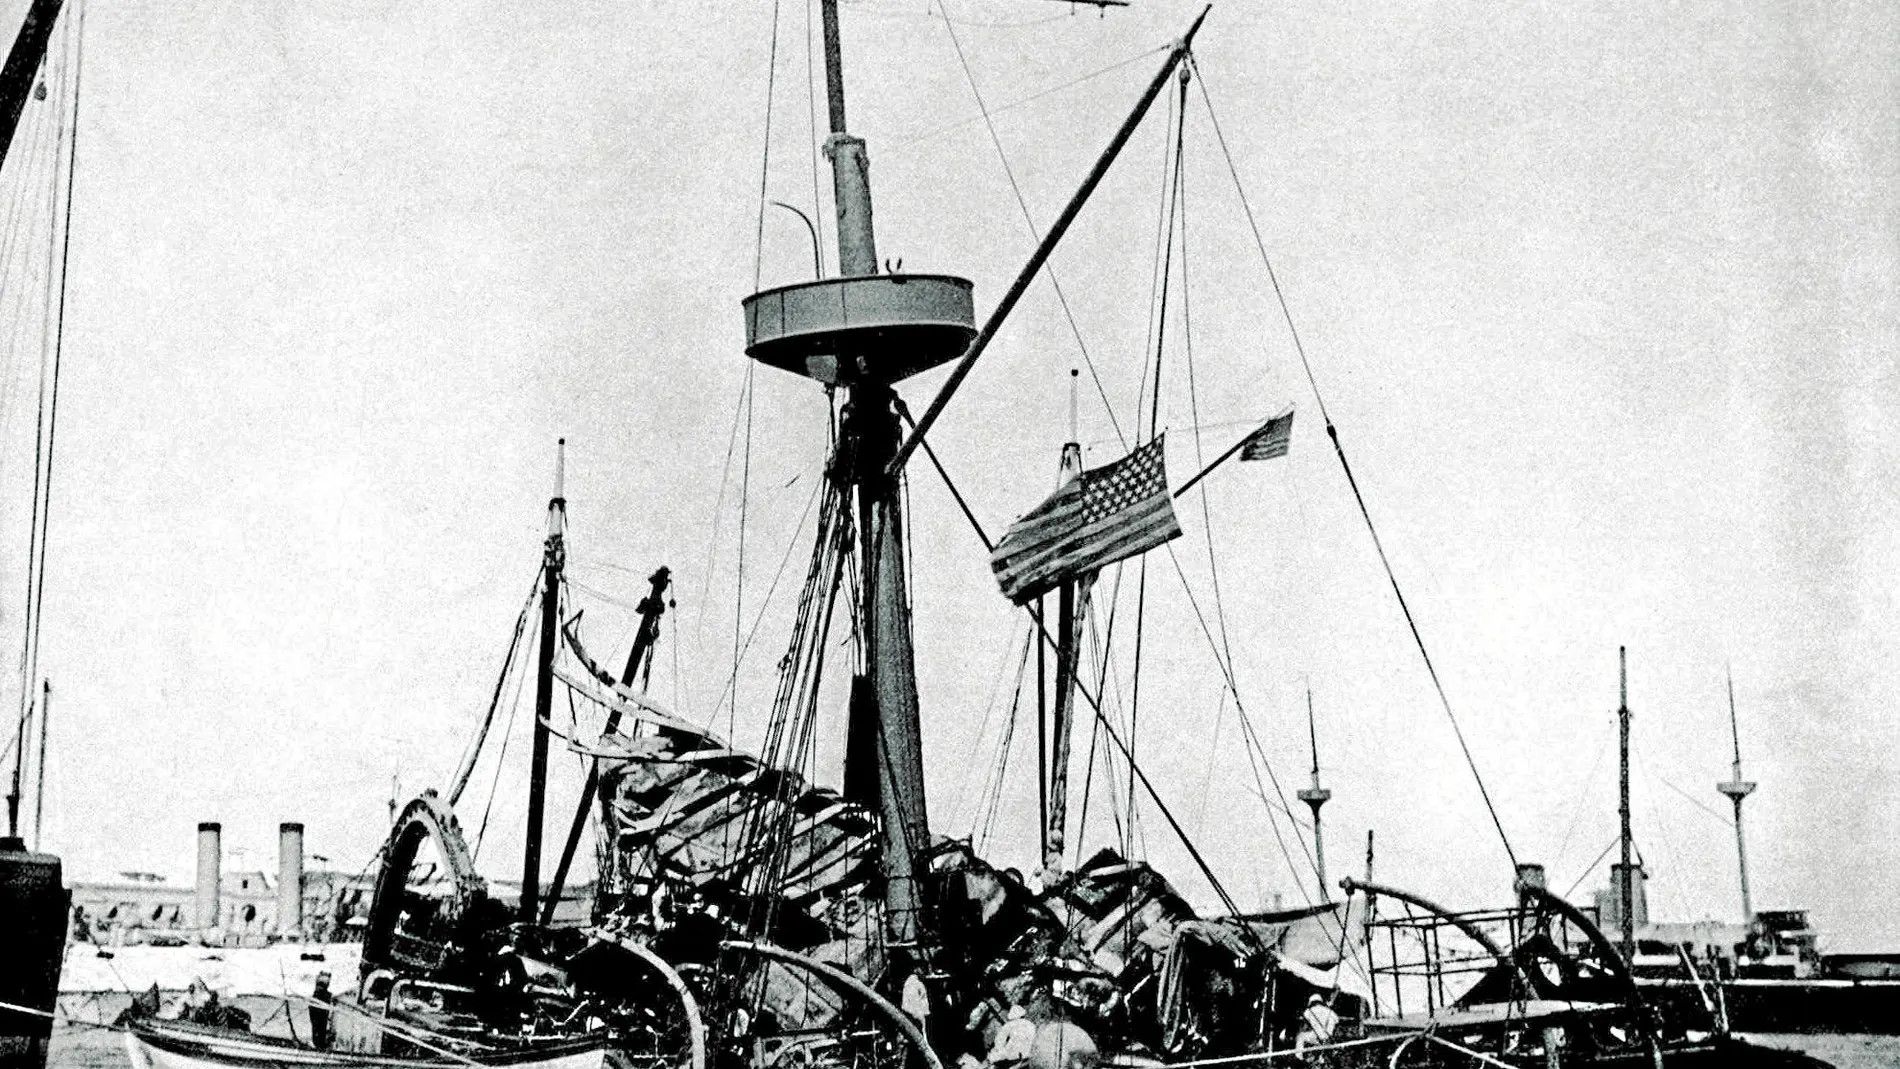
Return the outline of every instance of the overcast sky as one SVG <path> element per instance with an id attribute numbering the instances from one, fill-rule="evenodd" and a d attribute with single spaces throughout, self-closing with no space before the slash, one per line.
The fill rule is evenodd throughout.
<path id="1" fill-rule="evenodd" d="M 41 668 L 56 688 L 45 840 L 83 877 L 136 868 L 186 874 L 198 820 L 223 820 L 228 845 L 269 866 L 278 820 L 305 821 L 310 850 L 355 868 L 383 837 L 389 794 L 444 783 L 485 704 L 537 564 L 556 437 L 567 436 L 572 555 L 591 646 L 619 659 L 645 573 L 667 563 L 679 578 L 655 685 L 690 715 L 709 716 L 732 663 L 745 361 L 740 298 L 811 274 L 809 238 L 790 212 L 758 214 L 773 5 L 585 2 L 560 6 L 387 1 L 88 4 L 55 496 Z M 1900 216 L 1900 16 L 1890 4 L 1292 3 L 1218 5 L 1197 43 L 1198 63 L 1333 418 L 1515 851 L 1581 894 L 1605 879 L 1591 863 L 1615 836 L 1616 646 L 1630 646 L 1636 826 L 1658 918 L 1738 915 L 1732 832 L 1714 782 L 1729 775 L 1724 667 L 1732 664 L 1747 774 L 1755 905 L 1812 907 L 1836 948 L 1900 948 L 1900 929 L 1871 890 L 1900 880 L 1896 573 L 1900 571 Z M 1323 432 L 1196 89 L 1186 121 L 1187 299 L 1171 298 L 1162 416 L 1176 485 L 1194 469 L 1196 412 L 1210 453 L 1289 402 L 1299 407 L 1289 458 L 1221 470 L 1183 504 L 1180 563 L 1207 609 L 1211 530 L 1242 699 L 1288 792 L 1306 774 L 1304 688 L 1311 683 L 1327 783 L 1329 868 L 1359 870 L 1373 828 L 1380 879 L 1472 906 L 1507 894 L 1510 872 Z M 1034 246 L 942 19 L 946 6 L 1035 223 L 1051 221 L 1199 4 L 1145 0 L 1102 16 L 1046 0 L 862 0 L 844 5 L 851 128 L 869 140 L 881 256 L 973 278 L 984 315 Z M 1243 902 L 1299 895 L 1270 833 L 1210 651 L 1166 556 L 1152 562 L 1140 708 L 1145 765 Z M 968 835 L 1007 703 L 993 694 L 1019 623 L 934 473 L 911 479 L 920 670 L 933 824 Z M 992 534 L 1048 491 L 1081 349 L 1046 279 L 1027 297 L 932 438 Z M 766 615 L 739 675 L 738 739 L 756 742 L 805 549 L 799 521 L 824 460 L 825 402 L 813 383 L 763 368 L 754 379 L 741 625 Z M 1147 334 L 1166 121 L 1158 107 L 1053 262 L 1090 358 L 1129 427 Z M 6 417 L 0 626 L 20 630 L 38 323 L 16 267 Z M 805 3 L 780 4 L 767 196 L 815 211 Z M 991 853 L 1020 864 L 1032 855 L 1023 727 Z M 519 854 L 519 761 L 509 760 L 482 853 L 484 869 L 510 876 Z M 1151 810 L 1140 818 L 1150 856 L 1200 901 L 1209 897 Z M 1091 464 L 1118 454 L 1105 407 L 1090 391 L 1080 409 Z M 0 181 L 11 197 L 51 182 L 17 149 Z M 941 371 L 905 388 L 914 409 L 940 385 Z M 462 821 L 480 824 L 489 765 Z M 45 223 L 26 222 L 20 249 L 44 245 Z"/>

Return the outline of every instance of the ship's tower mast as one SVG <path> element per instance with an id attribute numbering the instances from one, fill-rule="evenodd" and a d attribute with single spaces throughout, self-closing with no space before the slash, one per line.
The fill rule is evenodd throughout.
<path id="1" fill-rule="evenodd" d="M 1045 877 L 1061 872 L 1066 845 L 1068 785 L 1078 661 L 1093 580 L 1092 574 L 1063 581 L 1058 588 L 1056 690 L 1050 734 L 1052 743 L 1048 767 L 1044 813 L 1043 860 Z M 1082 468 L 1078 426 L 1077 369 L 1070 369 L 1069 439 L 1062 447 L 1058 480 L 1063 484 L 1080 476 Z"/>
<path id="2" fill-rule="evenodd" d="M 1619 647 L 1619 721 L 1620 777 L 1619 800 L 1620 834 L 1619 839 L 1621 855 L 1617 873 L 1620 902 L 1620 936 L 1621 950 L 1626 962 L 1634 961 L 1635 892 L 1632 859 L 1632 827 L 1630 797 L 1629 750 L 1631 715 L 1627 701 L 1627 647 Z"/>
<path id="3" fill-rule="evenodd" d="M 895 945 L 916 944 L 921 931 L 922 896 L 915 874 L 918 854 L 928 842 L 915 667 L 905 568 L 905 524 L 900 479 L 891 466 L 901 439 L 895 382 L 961 356 L 976 334 L 971 284 L 965 279 L 935 275 L 878 274 L 866 142 L 847 131 L 837 0 L 821 0 L 830 132 L 824 146 L 832 168 L 840 276 L 771 289 L 746 298 L 748 356 L 845 391 L 830 477 L 850 500 L 860 575 L 851 629 L 861 637 L 861 672 L 853 681 L 846 778 L 875 793 L 882 820 L 882 860 L 886 881 L 886 936 Z"/>
<path id="4" fill-rule="evenodd" d="M 1321 785 L 1319 763 L 1311 693 L 1310 687 L 1307 692 L 1307 707 L 1312 758 L 1311 786 L 1297 791 L 1297 798 L 1311 808 L 1313 821 L 1315 866 L 1321 902 L 1330 901 L 1329 887 L 1326 878 L 1321 817 L 1321 808 L 1332 796 L 1332 792 Z"/>
<path id="5" fill-rule="evenodd" d="M 1755 782 L 1744 780 L 1739 744 L 1732 679 L 1732 674 L 1728 679 L 1728 691 L 1733 747 L 1732 779 L 1717 784 L 1716 789 L 1731 800 L 1733 808 L 1744 924 L 1752 926 L 1754 919 L 1748 877 L 1748 870 L 1743 827 L 1743 801 L 1758 787 Z"/>

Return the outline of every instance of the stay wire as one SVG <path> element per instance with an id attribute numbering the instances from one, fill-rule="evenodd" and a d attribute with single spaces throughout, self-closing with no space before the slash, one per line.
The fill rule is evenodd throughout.
<path id="1" fill-rule="evenodd" d="M 1171 252 L 1172 242 L 1173 203 L 1170 196 L 1174 178 L 1174 151 L 1178 144 L 1178 139 L 1164 139 L 1161 172 L 1161 187 L 1159 191 L 1152 260 L 1150 292 L 1147 304 L 1147 319 L 1144 329 L 1144 364 L 1138 380 L 1135 404 L 1137 444 L 1142 440 L 1139 414 L 1149 403 L 1148 395 L 1149 377 L 1147 363 L 1151 348 L 1157 362 L 1160 342 L 1157 333 L 1157 306 L 1164 302 L 1167 282 L 1165 252 Z M 1176 126 L 1178 119 L 1177 99 L 1171 95 L 1168 99 L 1170 128 Z M 1159 383 L 1156 379 L 1156 390 L 1158 399 Z"/>
<path id="2" fill-rule="evenodd" d="M 763 144 L 761 161 L 755 242 L 755 255 L 753 289 L 755 293 L 759 289 L 762 272 L 764 218 L 768 202 L 769 165 L 771 149 L 772 124 L 779 38 L 780 0 L 774 0 L 772 9 L 765 108 Z"/>
<path id="3" fill-rule="evenodd" d="M 983 853 L 993 832 L 1005 787 L 1007 771 L 1015 734 L 1021 715 L 1022 681 L 1027 672 L 1030 650 L 1035 643 L 1033 633 L 1024 641 L 1020 655 L 1008 714 L 989 777 L 986 779 L 984 804 L 978 821 L 973 822 L 972 837 L 978 853 Z"/>
<path id="4" fill-rule="evenodd" d="M 765 616 L 786 573 L 793 553 L 804 541 L 802 535 L 812 510 L 827 482 L 822 478 L 814 481 L 813 491 L 808 500 L 771 583 L 757 608 L 750 628 L 747 632 L 739 659 L 735 660 L 734 670 L 728 674 L 720 694 L 702 727 L 709 731 L 720 707 L 736 689 L 737 664 L 752 647 L 764 622 Z M 675 672 L 678 673 L 677 660 L 679 654 L 675 643 Z"/>
<path id="5" fill-rule="evenodd" d="M 23 699 L 33 709 L 43 611 L 47 545 L 49 533 L 54 449 L 56 442 L 57 416 L 67 275 L 66 256 L 70 247 L 71 203 L 77 144 L 76 124 L 83 43 L 83 2 L 69 31 L 74 51 L 71 87 L 71 114 L 55 135 L 54 162 L 57 186 L 60 134 L 69 132 L 64 233 L 49 219 L 48 275 L 57 257 L 59 280 L 57 287 L 49 287 L 44 326 L 43 357 L 50 347 L 50 391 L 41 398 L 45 409 L 45 454 L 42 466 L 36 439 L 35 497 L 33 509 L 37 555 L 29 554 L 29 577 L 33 583 L 28 606 L 27 667 Z M 60 209 L 56 193 L 52 205 L 54 220 L 59 219 Z M 62 96 L 67 85 L 61 78 Z M 18 759 L 25 761 L 24 747 Z"/>
<path id="6" fill-rule="evenodd" d="M 1610 841 L 1589 865 L 1584 868 L 1578 877 L 1573 883 L 1563 894 L 1562 898 L 1569 899 L 1582 884 L 1613 849 L 1617 848 L 1621 841 L 1620 835 Z"/>
<path id="7" fill-rule="evenodd" d="M 1163 375 L 1169 295 L 1172 282 L 1174 239 L 1183 181 L 1186 81 L 1184 76 L 1174 114 L 1174 136 L 1169 170 L 1168 189 L 1163 199 L 1165 224 L 1159 228 L 1158 297 L 1151 305 L 1153 346 L 1153 386 L 1150 402 L 1150 414 L 1145 441 L 1153 441 L 1157 435 Z M 1127 745 L 1129 756 L 1127 851 L 1132 857 L 1139 826 L 1134 777 L 1135 756 L 1137 752 L 1142 655 L 1144 651 L 1147 557 L 1144 553 L 1138 567 L 1134 648 Z"/>
<path id="8" fill-rule="evenodd" d="M 724 502 L 732 482 L 733 464 L 739 441 L 739 434 L 745 409 L 745 401 L 750 388 L 750 371 L 742 382 L 740 394 L 735 401 L 725 457 L 721 473 L 721 481 L 712 512 L 712 530 L 708 538 L 693 639 L 695 650 L 703 650 L 707 606 L 710 602 L 711 581 L 725 514 Z M 708 712 L 709 718 L 716 715 L 724 693 Z"/>
<path id="9" fill-rule="evenodd" d="M 528 618 L 538 594 L 541 580 L 537 566 L 537 575 L 517 619 L 506 656 L 492 692 L 488 709 L 477 732 L 471 739 L 458 763 L 447 798 L 448 805 L 453 806 L 462 794 L 484 747 L 507 680 L 513 672 L 522 637 L 525 632 Z"/>
<path id="10" fill-rule="evenodd" d="M 976 117 L 970 117 L 892 142 L 892 147 L 901 147 L 933 139 L 949 132 L 1029 104 L 1046 97 L 1166 52 L 1171 48 L 1170 44 L 1156 47 L 1056 85 L 1048 87 L 995 107 Z M 949 28 L 954 32 L 954 25 Z"/>
<path id="11" fill-rule="evenodd" d="M 1267 804 L 1267 822 L 1290 872 L 1301 873 L 1282 835 L 1262 780 L 1263 766 L 1281 810 L 1286 814 L 1306 862 L 1306 869 L 1317 873 L 1317 863 L 1287 802 L 1284 790 L 1279 782 L 1240 696 L 1229 627 L 1225 616 L 1218 557 L 1214 543 L 1210 500 L 1204 486 L 1199 494 L 1218 636 L 1211 632 L 1178 558 L 1173 563 L 1197 617 L 1222 669 L 1227 695 L 1233 698 L 1243 737 L 1243 745 L 1261 800 Z M 1204 468 L 1204 446 L 1192 346 L 1191 288 L 1189 274 L 1187 199 L 1184 180 L 1176 194 L 1180 207 L 1182 337 L 1184 349 L 1197 469 Z M 1310 906 L 1303 882 L 1296 880 L 1295 885 Z"/>
<path id="12" fill-rule="evenodd" d="M 750 462 L 754 422 L 755 362 L 748 360 L 746 366 L 744 392 L 744 443 L 741 455 L 741 475 L 738 499 L 739 509 L 736 558 L 733 631 L 733 665 L 731 679 L 731 700 L 728 716 L 728 738 L 735 737 L 738 699 L 737 682 L 742 656 L 743 598 L 745 586 L 745 557 L 749 507 Z"/>
<path id="13" fill-rule="evenodd" d="M 1019 209 L 1033 241 L 1040 243 L 1043 234 L 1032 216 L 983 98 L 949 16 L 946 2 L 942 7 L 944 24 L 957 55 Z M 1114 407 L 1109 401 L 1105 386 L 1080 331 L 1079 324 L 1056 274 L 1053 258 L 1044 262 L 1043 272 L 1049 280 L 1103 406 L 1118 439 L 1125 443 L 1126 438 L 1114 414 Z M 1124 62 L 1131 62 L 1155 54 L 1151 52 Z"/>
<path id="14" fill-rule="evenodd" d="M 815 219 L 823 214 L 819 164 L 821 139 L 816 114 L 816 86 L 819 76 L 815 59 L 817 51 L 814 39 L 817 26 L 813 18 L 813 0 L 806 0 L 805 9 L 806 80 L 808 111 L 808 139 L 810 151 L 813 215 Z M 813 226 L 812 231 L 817 250 L 817 259 L 821 274 L 825 260 L 824 228 Z"/>
<path id="15" fill-rule="evenodd" d="M 510 712 L 504 727 L 501 746 L 498 753 L 488 795 L 484 805 L 483 814 L 471 852 L 473 859 L 479 859 L 494 802 L 498 794 L 499 779 L 506 764 L 505 758 L 513 736 L 513 726 L 518 714 L 528 672 L 515 673 L 514 692 L 510 702 Z"/>
<path id="16" fill-rule="evenodd" d="M 1343 449 L 1339 433 L 1328 412 L 1278 277 L 1266 252 L 1258 223 L 1246 196 L 1236 165 L 1220 127 L 1203 77 L 1191 53 L 1186 57 L 1201 91 L 1214 130 L 1278 304 L 1332 444 L 1383 569 L 1469 769 L 1514 871 L 1517 865 L 1517 857 L 1464 734 L 1389 559 Z"/>
<path id="17" fill-rule="evenodd" d="M 1120 751 L 1131 768 L 1134 781 L 1139 783 L 1187 851 L 1211 887 L 1233 914 L 1239 914 L 1239 908 L 1191 838 L 1135 760 L 1127 745 L 1113 729 L 1095 693 L 1076 680 L 1074 684 L 1078 693 L 1084 698 L 1100 727 Z M 1025 607 L 1034 622 L 1040 641 L 1054 646 L 1054 640 L 1044 620 L 1032 609 Z M 973 516 L 969 517 L 979 537 L 988 544 L 988 537 Z M 952 485 L 943 468 L 939 464 L 937 470 L 948 485 Z"/>

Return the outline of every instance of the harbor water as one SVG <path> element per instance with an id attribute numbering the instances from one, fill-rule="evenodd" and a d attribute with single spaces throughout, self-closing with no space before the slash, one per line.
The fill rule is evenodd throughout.
<path id="1" fill-rule="evenodd" d="M 55 1027 L 49 1064 L 62 1069 L 131 1069 L 119 1032 L 78 1022 L 91 1021 L 110 1022 L 127 1003 L 127 995 L 78 996 L 62 996 L 62 1010 L 75 1020 Z M 1823 1059 L 1839 1069 L 1900 1069 L 1900 1036 L 1874 1035 L 1753 1035 L 1748 1038 L 1765 1044 L 1800 1050 Z M 281 1000 L 266 996 L 241 996 L 238 1000 L 264 1032 L 287 1034 L 284 1029 L 293 1025 L 287 1022 Z M 293 1027 L 305 1027 L 299 1018 Z"/>

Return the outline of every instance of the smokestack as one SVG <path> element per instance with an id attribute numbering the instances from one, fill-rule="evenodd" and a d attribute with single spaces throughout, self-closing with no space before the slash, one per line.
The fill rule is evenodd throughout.
<path id="1" fill-rule="evenodd" d="M 203 822 L 198 825 L 198 864 L 195 902 L 196 926 L 201 932 L 219 926 L 220 920 L 221 840 L 221 824 L 217 822 Z"/>
<path id="2" fill-rule="evenodd" d="M 302 928 L 303 846 L 304 825 L 298 822 L 285 822 L 280 824 L 277 924 L 279 938 L 301 935 Z"/>

